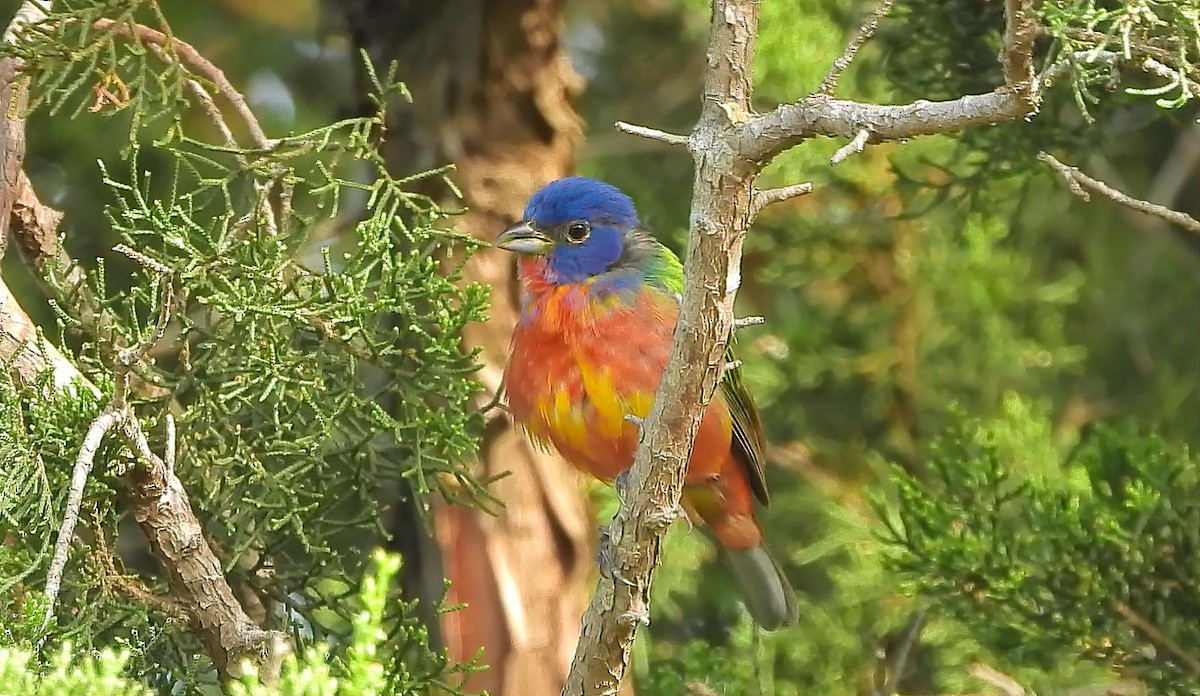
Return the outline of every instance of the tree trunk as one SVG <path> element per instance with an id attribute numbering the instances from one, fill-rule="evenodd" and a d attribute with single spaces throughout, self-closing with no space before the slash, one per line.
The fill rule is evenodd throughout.
<path id="1" fill-rule="evenodd" d="M 334 5 L 345 17 L 355 48 L 365 49 L 381 73 L 393 59 L 413 96 L 413 104 L 393 109 L 384 153 L 390 168 L 399 175 L 453 162 L 470 212 L 461 219 L 460 228 L 487 240 L 519 218 L 523 204 L 536 188 L 571 171 L 574 144 L 582 130 L 570 103 L 578 79 L 570 69 L 558 38 L 563 0 L 445 0 L 439 3 L 410 0 L 341 0 Z M 481 646 L 489 670 L 472 678 L 468 686 L 498 696 L 559 694 L 574 650 L 584 601 L 584 581 L 591 567 L 592 527 L 577 475 L 559 459 L 534 450 L 500 410 L 491 413 L 480 455 L 479 475 L 512 473 L 491 488 L 507 507 L 497 516 L 444 504 L 435 511 L 437 542 L 442 554 L 441 568 L 452 582 L 449 601 L 469 604 L 469 608 L 443 617 L 444 640 L 456 660 L 470 659 Z M 498 389 L 517 312 L 513 262 L 503 251 L 486 249 L 469 262 L 467 277 L 492 288 L 490 321 L 467 330 L 466 343 L 482 348 L 482 380 L 490 392 Z"/>

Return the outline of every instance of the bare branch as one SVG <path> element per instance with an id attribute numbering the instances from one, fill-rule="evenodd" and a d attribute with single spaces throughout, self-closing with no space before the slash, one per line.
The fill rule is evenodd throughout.
<path id="1" fill-rule="evenodd" d="M 777 188 L 762 190 L 757 190 L 753 193 L 749 215 L 752 223 L 759 213 L 767 206 L 811 193 L 813 189 L 811 181 Z M 739 324 L 735 321 L 735 328 L 741 328 Z"/>
<path id="2" fill-rule="evenodd" d="M 723 350 L 735 326 L 732 307 L 739 284 L 743 237 L 752 218 L 774 196 L 753 192 L 753 179 L 770 160 L 788 148 L 817 136 L 853 139 L 835 163 L 873 142 L 900 140 L 1029 117 L 1039 109 L 1041 95 L 1033 68 L 1033 48 L 1039 29 L 1032 16 L 1029 0 L 1005 0 L 1005 31 L 1000 59 L 1006 82 L 991 92 L 935 102 L 923 100 L 903 105 L 881 105 L 834 99 L 822 92 L 758 115 L 750 104 L 752 57 L 758 21 L 758 0 L 713 0 L 701 116 L 688 138 L 620 123 L 621 130 L 664 142 L 687 146 L 695 161 L 690 233 L 685 265 L 685 283 L 669 361 L 652 408 L 643 424 L 634 463 L 619 490 L 627 491 L 609 528 L 609 572 L 603 574 L 586 615 L 563 696 L 617 694 L 626 670 L 636 629 L 647 615 L 650 581 L 662 553 L 662 536 L 678 505 L 691 446 L 704 411 L 727 367 Z M 992 678 L 1011 696 L 1025 693 L 1018 684 L 995 677 L 1000 673 L 980 667 L 981 678 Z M 845 66 L 835 63 L 829 89 Z M 850 48 L 841 64 L 849 62 L 857 48 Z"/>
<path id="3" fill-rule="evenodd" d="M 850 142 L 836 151 L 830 158 L 830 164 L 835 165 L 839 164 L 851 156 L 862 152 L 871 136 L 871 131 L 866 128 L 862 128 Z"/>
<path id="4" fill-rule="evenodd" d="M 1009 83 L 989 94 L 967 96 L 947 102 L 921 102 L 900 106 L 883 106 L 836 100 L 820 93 L 761 115 L 754 115 L 750 101 L 753 48 L 758 22 L 757 0 L 714 0 L 700 120 L 688 138 L 625 125 L 621 129 L 674 144 L 687 144 L 695 160 L 691 224 L 685 270 L 685 282 L 671 356 L 652 409 L 644 424 L 627 488 L 635 494 L 623 497 L 610 529 L 614 575 L 627 579 L 628 585 L 603 575 L 586 616 L 564 695 L 615 694 L 624 675 L 636 629 L 647 610 L 651 578 L 661 554 L 664 523 L 679 505 L 688 456 L 705 407 L 726 369 L 724 346 L 734 327 L 732 306 L 740 281 L 741 243 L 754 211 L 753 178 L 777 153 L 816 135 L 854 138 L 860 150 L 867 139 L 892 140 L 952 131 L 968 126 L 1019 118 L 1034 112 L 1037 106 L 1031 55 L 1036 28 L 1028 14 L 1028 0 L 1007 0 L 1004 64 Z"/>
<path id="5" fill-rule="evenodd" d="M 735 330 L 757 325 L 761 325 L 765 323 L 765 318 L 761 316 L 746 316 L 748 317 L 739 318 L 734 321 L 734 326 Z"/>
<path id="6" fill-rule="evenodd" d="M 878 24 L 889 12 L 895 0 L 883 0 L 880 4 L 870 13 L 858 29 L 855 35 L 846 47 L 842 54 L 834 63 L 822 81 L 817 91 L 818 94 L 831 94 L 835 88 L 841 75 L 849 66 L 860 49 L 874 34 Z"/>
<path id="7" fill-rule="evenodd" d="M 626 133 L 666 143 L 670 145 L 688 147 L 690 139 L 686 136 L 674 134 L 650 128 L 619 121 L 614 126 L 619 130 Z"/>
<path id="8" fill-rule="evenodd" d="M 782 105 L 767 113 L 755 116 L 738 129 L 739 153 L 750 160 L 766 163 L 783 151 L 815 136 L 851 138 L 864 129 L 870 129 L 874 142 L 909 139 L 920 136 L 955 132 L 972 126 L 989 125 L 1025 117 L 1031 112 L 1008 88 L 1002 87 L 990 93 L 964 96 L 950 101 L 919 101 L 902 105 L 880 105 L 833 99 L 820 95 L 809 97 L 794 103 Z"/>
<path id="9" fill-rule="evenodd" d="M 124 416 L 120 411 L 106 409 L 97 416 L 89 427 L 76 458 L 62 522 L 55 545 L 54 553 L 47 573 L 45 591 L 47 605 L 42 630 L 46 629 L 54 615 L 54 611 L 77 522 L 87 479 L 93 466 L 95 457 L 104 437 Z"/>
<path id="10" fill-rule="evenodd" d="M 1142 213 L 1156 217 L 1176 225 L 1190 232 L 1200 235 L 1200 222 L 1185 213 L 1173 210 L 1160 205 L 1132 197 L 1082 173 L 1076 168 L 1066 165 L 1047 153 L 1041 152 L 1037 158 L 1049 165 L 1065 179 L 1071 191 L 1085 201 L 1090 200 L 1089 191 L 1100 194 L 1124 206 Z"/>

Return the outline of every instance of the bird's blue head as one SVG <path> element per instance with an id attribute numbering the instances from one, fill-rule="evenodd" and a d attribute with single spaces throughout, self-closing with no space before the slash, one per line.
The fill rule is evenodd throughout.
<path id="1" fill-rule="evenodd" d="M 632 200 L 614 186 L 587 177 L 569 177 L 554 181 L 536 192 L 528 202 L 523 220 L 503 232 L 496 240 L 497 246 L 516 253 L 547 257 L 548 278 L 557 283 L 576 283 L 608 270 L 622 255 L 627 233 L 639 223 Z"/>

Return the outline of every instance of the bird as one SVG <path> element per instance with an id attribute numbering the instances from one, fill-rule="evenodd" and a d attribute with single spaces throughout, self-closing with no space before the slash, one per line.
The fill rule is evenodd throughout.
<path id="1" fill-rule="evenodd" d="M 631 466 L 640 435 L 639 422 L 647 417 L 666 368 L 683 291 L 684 269 L 678 257 L 642 228 L 633 200 L 615 186 L 588 177 L 572 176 L 550 182 L 530 196 L 522 219 L 502 232 L 493 244 L 516 255 L 520 295 L 520 310 L 503 379 L 508 412 L 537 446 L 555 450 L 576 468 L 612 486 Z M 760 417 L 730 346 L 720 387 L 703 414 L 688 465 L 681 505 L 690 522 L 716 541 L 754 622 L 767 631 L 798 622 L 796 593 L 766 546 L 754 509 L 769 502 L 764 469 L 764 435 Z"/>

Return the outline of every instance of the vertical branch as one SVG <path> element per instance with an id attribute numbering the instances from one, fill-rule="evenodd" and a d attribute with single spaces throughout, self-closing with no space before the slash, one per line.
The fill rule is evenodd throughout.
<path id="1" fill-rule="evenodd" d="M 1005 26 L 1003 38 L 1003 46 L 1000 57 L 1004 71 L 1006 84 L 1016 98 L 1031 112 L 1036 112 L 1040 99 L 1036 87 L 1033 59 L 1034 44 L 1038 35 L 1038 25 L 1032 16 L 1031 0 L 1005 0 Z"/>
<path id="2" fill-rule="evenodd" d="M 758 3 L 754 0 L 715 0 L 713 7 L 701 117 L 688 142 L 696 163 L 685 284 L 671 356 L 651 412 L 644 424 L 628 487 L 638 493 L 623 502 L 609 529 L 618 573 L 603 577 L 583 620 L 582 632 L 564 694 L 573 695 L 616 693 L 625 674 L 638 624 L 648 622 L 649 589 L 653 571 L 660 561 L 664 533 L 677 514 L 688 459 L 706 404 L 712 398 L 724 370 L 724 346 L 734 326 L 733 301 L 739 286 L 742 243 L 751 210 L 752 185 L 758 164 L 738 155 L 734 130 L 750 117 L 751 67 L 758 19 Z"/>

